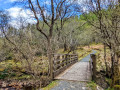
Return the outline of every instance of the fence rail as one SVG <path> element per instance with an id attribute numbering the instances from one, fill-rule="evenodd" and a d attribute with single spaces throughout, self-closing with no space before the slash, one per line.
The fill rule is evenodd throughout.
<path id="1" fill-rule="evenodd" d="M 53 57 L 53 77 L 55 77 L 61 73 L 70 66 L 77 62 L 78 62 L 78 55 L 76 54 L 54 54 Z"/>

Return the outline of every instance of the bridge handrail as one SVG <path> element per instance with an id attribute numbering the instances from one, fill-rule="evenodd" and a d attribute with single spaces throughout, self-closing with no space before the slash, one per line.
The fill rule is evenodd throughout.
<path id="1" fill-rule="evenodd" d="M 78 55 L 76 54 L 53 54 L 53 77 L 55 77 L 61 73 L 70 66 L 77 62 L 78 62 Z"/>

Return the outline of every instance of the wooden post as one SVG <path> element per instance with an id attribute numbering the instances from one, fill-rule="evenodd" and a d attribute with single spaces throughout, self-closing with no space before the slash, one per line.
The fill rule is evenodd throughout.
<path id="1" fill-rule="evenodd" d="M 53 79 L 55 75 L 54 76 L 55 67 L 54 66 L 55 62 L 54 64 L 55 56 L 53 53 L 53 67 L 52 65 L 53 71 Z"/>
<path id="2" fill-rule="evenodd" d="M 92 79 L 94 81 L 96 81 L 96 55 L 95 54 L 91 54 L 92 64 L 93 65 L 92 72 L 93 72 Z"/>
<path id="3" fill-rule="evenodd" d="M 68 54 L 65 54 L 66 65 L 67 67 L 68 61 Z"/>
<path id="4" fill-rule="evenodd" d="M 76 55 L 77 57 L 76 62 L 78 62 L 78 54 Z"/>

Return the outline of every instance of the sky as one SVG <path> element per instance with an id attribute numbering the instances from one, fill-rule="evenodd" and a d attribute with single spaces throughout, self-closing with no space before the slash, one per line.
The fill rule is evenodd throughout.
<path id="1" fill-rule="evenodd" d="M 33 14 L 30 10 L 26 9 L 22 9 L 22 6 L 20 5 L 15 5 L 15 2 L 20 0 L 0 0 L 0 10 L 4 10 L 10 13 L 8 14 L 10 15 L 12 19 L 10 23 L 12 26 L 16 27 L 20 26 L 19 23 L 20 25 L 19 21 L 20 17 L 23 17 L 27 22 L 32 24 L 36 22 L 35 19 L 31 18 L 32 16 L 33 18 Z M 83 2 L 88 0 L 78 0 L 78 4 L 83 5 L 84 7 L 83 6 L 83 11 L 86 11 L 84 12 L 89 11 L 87 9 L 84 5 L 83 3 L 85 3 Z M 51 0 L 40 0 L 42 1 L 41 4 L 43 2 L 48 5 L 51 3 L 49 1 Z M 102 0 L 105 1 L 109 1 L 107 0 Z"/>
<path id="2" fill-rule="evenodd" d="M 8 14 L 10 15 L 12 19 L 11 18 L 10 25 L 12 25 L 14 27 L 18 27 L 18 29 L 21 23 L 18 21 L 20 21 L 20 17 L 24 18 L 27 22 L 27 23 L 31 23 L 32 24 L 36 23 L 35 19 L 34 19 L 30 17 L 34 17 L 32 12 L 28 9 L 22 9 L 22 6 L 20 5 L 15 5 L 15 2 L 20 0 L 0 0 L 0 10 L 4 10 L 10 13 Z M 50 1 L 49 3 L 50 0 L 44 0 L 41 2 L 43 2 L 48 5 L 50 5 Z M 83 0 L 78 0 L 81 1 Z"/>
<path id="3" fill-rule="evenodd" d="M 14 27 L 19 28 L 19 27 L 21 23 L 19 22 L 21 17 L 25 19 L 23 20 L 26 21 L 28 23 L 34 24 L 36 21 L 32 18 L 30 18 L 34 16 L 33 15 L 31 11 L 29 10 L 23 10 L 21 5 L 17 5 L 16 6 L 15 1 L 19 1 L 17 0 L 0 0 L 0 10 L 3 10 L 8 12 L 11 17 L 11 21 L 8 23 Z"/>
<path id="4" fill-rule="evenodd" d="M 28 9 L 23 9 L 23 6 L 22 5 L 18 5 L 14 3 L 17 1 L 22 1 L 20 0 L 0 0 L 0 10 L 3 10 L 8 12 L 11 18 L 11 21 L 8 23 L 14 27 L 19 28 L 21 25 L 20 26 L 21 22 L 20 24 L 21 17 L 28 23 L 32 24 L 36 23 L 36 20 L 32 17 L 34 17 L 33 13 Z M 50 5 L 50 4 L 49 0 L 45 0 L 41 1 L 48 5 Z"/>
<path id="5" fill-rule="evenodd" d="M 0 10 L 5 10 L 9 12 L 12 17 L 16 17 L 20 15 L 18 14 L 21 9 L 21 6 L 20 5 L 18 6 L 18 5 L 14 5 L 15 1 L 21 1 L 21 0 L 0 0 Z M 27 16 L 27 14 L 30 14 L 30 11 L 21 11 L 21 17 L 23 15 L 23 17 L 26 17 Z M 87 1 L 87 0 L 77 0 L 79 4 L 81 4 L 81 6 L 84 1 Z M 43 0 L 43 2 L 45 2 L 46 4 L 51 4 L 49 3 L 50 0 Z M 103 0 L 104 2 L 109 0 Z M 86 10 L 86 8 L 84 8 Z M 34 0 L 33 0 L 34 1 Z M 89 0 L 88 0 L 89 1 Z M 116 1 L 116 0 L 115 0 Z M 46 2 L 45 1 L 46 1 Z"/>
<path id="6" fill-rule="evenodd" d="M 21 9 L 21 6 L 19 5 L 20 6 L 16 5 L 15 6 L 15 1 L 22 1 L 20 0 L 0 0 L 0 10 L 5 10 L 9 12 L 12 17 L 15 17 L 20 16 L 18 14 Z M 23 11 L 20 13 L 24 16 L 22 17 L 26 16 L 24 17 L 28 16 L 25 14 L 29 13 L 27 14 L 30 14 L 30 11 Z M 51 0 L 44 0 L 42 1 L 48 5 L 51 3 L 49 1 Z M 81 3 L 86 0 L 78 0 L 78 3 Z M 26 13 L 26 12 L 27 12 L 28 13 Z"/>
<path id="7" fill-rule="evenodd" d="M 21 23 L 19 23 L 21 17 L 25 19 L 27 23 L 31 23 L 32 24 L 36 23 L 35 19 L 33 18 L 34 16 L 32 12 L 28 9 L 22 9 L 22 6 L 20 5 L 15 5 L 15 2 L 20 0 L 0 0 L 0 10 L 4 10 L 10 13 L 8 14 L 10 15 L 12 19 L 11 18 L 10 25 L 11 25 L 15 27 L 19 27 Z M 48 5 L 51 3 L 49 1 L 51 0 L 42 0 L 44 1 L 40 0 L 42 1 L 41 4 L 43 2 Z M 78 4 L 83 5 L 85 5 L 82 3 L 85 3 L 83 2 L 87 0 L 78 0 Z M 88 11 L 86 7 L 83 7 L 83 11 L 86 11 L 84 12 Z M 106 1 L 108 0 L 104 0 Z"/>
<path id="8" fill-rule="evenodd" d="M 13 3 L 18 0 L 0 0 L 0 9 L 5 10 L 3 9 L 8 9 L 12 7 L 13 7 Z"/>

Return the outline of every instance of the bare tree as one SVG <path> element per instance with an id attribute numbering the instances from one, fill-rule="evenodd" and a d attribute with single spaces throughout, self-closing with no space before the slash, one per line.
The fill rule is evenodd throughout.
<path id="1" fill-rule="evenodd" d="M 53 42 L 51 42 L 53 34 L 54 27 L 57 20 L 61 20 L 61 29 L 63 25 L 62 21 L 63 22 L 62 20 L 66 17 L 67 19 L 67 16 L 68 18 L 67 13 L 70 12 L 71 3 L 74 1 L 70 0 L 52 0 L 48 1 L 49 3 L 49 5 L 47 5 L 45 1 L 37 0 L 36 0 L 33 2 L 32 0 L 28 0 L 29 6 L 29 7 L 34 14 L 35 18 L 37 21 L 36 25 L 37 29 L 40 33 L 44 35 L 47 41 L 47 51 L 49 62 L 50 68 L 49 66 L 51 80 L 53 77 L 52 72 L 53 74 L 53 69 L 52 65 L 53 66 L 52 56 L 52 52 L 51 43 Z M 48 31 L 44 30 L 45 26 L 48 27 Z M 40 23 L 42 20 L 42 25 L 40 25 Z"/>
<path id="2" fill-rule="evenodd" d="M 86 21 L 94 27 L 95 27 L 97 32 L 101 37 L 104 45 L 108 46 L 110 50 L 111 54 L 111 68 L 110 72 L 111 70 L 112 82 L 113 82 L 112 85 L 113 87 L 114 83 L 114 77 L 115 73 L 114 72 L 115 64 L 116 62 L 118 66 L 119 58 L 118 60 L 119 55 L 118 52 L 120 52 L 119 46 L 120 48 L 120 41 L 119 43 L 120 39 L 119 37 L 120 33 L 120 27 L 119 29 L 120 22 L 119 24 L 120 17 L 118 13 L 119 11 L 119 4 L 117 0 L 103 0 L 105 1 L 97 0 L 96 1 L 92 0 L 88 1 L 90 0 L 86 1 L 85 7 L 87 7 L 87 14 L 85 11 L 84 14 L 85 18 L 86 16 Z M 106 72 L 108 72 L 108 68 L 106 67 L 108 67 L 106 59 L 106 53 L 105 54 L 104 56 L 106 68 Z M 95 15 L 95 18 L 91 19 L 89 17 Z M 89 16 L 88 18 L 87 15 L 88 12 L 92 14 L 89 14 Z M 104 51 L 106 52 L 106 50 Z"/>

